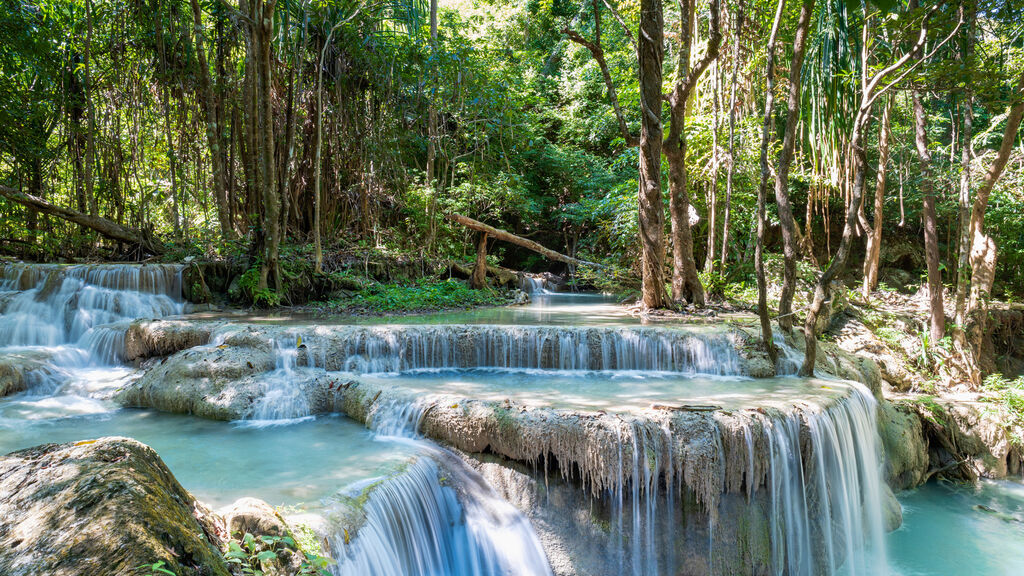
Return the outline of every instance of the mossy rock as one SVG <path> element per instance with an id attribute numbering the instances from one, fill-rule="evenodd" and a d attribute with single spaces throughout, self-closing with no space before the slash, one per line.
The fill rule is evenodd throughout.
<path id="1" fill-rule="evenodd" d="M 184 490 L 153 449 L 129 438 L 111 437 L 61 445 L 49 444 L 16 452 L 0 458 L 0 574 L 7 576 L 120 576 L 146 573 L 139 568 L 163 561 L 163 567 L 179 576 L 230 576 L 219 550 L 223 536 L 216 517 Z"/>

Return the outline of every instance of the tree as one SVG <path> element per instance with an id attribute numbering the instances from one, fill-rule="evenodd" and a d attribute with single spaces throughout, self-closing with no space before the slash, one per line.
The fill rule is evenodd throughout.
<path id="1" fill-rule="evenodd" d="M 664 278 L 664 223 L 661 182 L 662 123 L 661 119 L 663 44 L 663 14 L 660 0 L 641 0 L 638 52 L 639 64 L 641 126 L 639 142 L 639 224 L 642 265 L 642 304 L 648 308 L 662 308 L 668 304 Z"/>
<path id="2" fill-rule="evenodd" d="M 781 329 L 788 332 L 792 329 L 793 317 L 792 303 L 796 287 L 797 230 L 789 197 L 789 172 L 796 144 L 797 128 L 800 112 L 801 71 L 807 47 L 808 32 L 814 9 L 814 0 L 803 0 L 797 25 L 793 48 L 793 55 L 790 65 L 786 123 L 782 146 L 778 154 L 774 189 L 783 242 L 784 265 L 783 280 L 780 297 L 778 322 Z"/>
<path id="3" fill-rule="evenodd" d="M 912 48 L 897 58 L 889 65 L 869 76 L 868 67 L 863 64 L 859 101 L 850 140 L 850 147 L 854 161 L 854 180 L 844 221 L 843 231 L 839 246 L 828 267 L 818 278 L 804 324 L 804 333 L 806 345 L 804 362 L 799 371 L 800 375 L 807 377 L 813 375 L 817 348 L 817 336 L 820 330 L 818 323 L 821 313 L 831 306 L 832 284 L 845 268 L 848 257 L 864 191 L 867 161 L 865 136 L 874 103 L 911 73 L 922 63 L 928 60 L 954 36 L 963 22 L 963 12 L 959 12 L 959 18 L 951 33 L 934 45 L 931 51 L 922 57 L 918 57 L 926 43 L 930 17 L 938 9 L 933 7 L 923 15 L 915 43 Z M 863 58 L 866 65 L 869 22 L 865 21 L 862 31 Z M 893 74 L 897 75 L 891 82 L 884 83 Z M 906 66 L 913 59 L 913 64 Z"/>
<path id="4" fill-rule="evenodd" d="M 703 57 L 691 68 L 690 61 L 696 15 L 696 0 L 684 0 L 681 4 L 680 37 L 676 73 L 676 81 L 672 91 L 667 95 L 670 111 L 670 127 L 663 146 L 669 174 L 671 230 L 673 242 L 673 266 L 672 296 L 678 302 L 686 302 L 700 306 L 705 305 L 705 292 L 698 276 L 693 254 L 693 242 L 690 218 L 690 206 L 686 160 L 686 134 L 685 130 L 687 102 L 698 81 L 711 63 L 717 58 L 721 40 L 719 0 L 711 0 L 708 46 Z"/>

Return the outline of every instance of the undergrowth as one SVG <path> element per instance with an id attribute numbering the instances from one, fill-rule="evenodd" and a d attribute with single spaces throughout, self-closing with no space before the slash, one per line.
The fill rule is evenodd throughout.
<path id="1" fill-rule="evenodd" d="M 438 280 L 432 279 L 422 279 L 410 284 L 390 284 L 374 283 L 354 293 L 351 297 L 333 299 L 325 303 L 326 307 L 333 311 L 341 310 L 380 313 L 469 308 L 488 305 L 498 305 L 506 303 L 506 298 L 501 292 L 490 289 L 472 289 L 465 282 L 453 279 Z"/>
<path id="2" fill-rule="evenodd" d="M 1001 373 L 988 376 L 984 381 L 982 387 L 984 400 L 1000 410 L 1002 416 L 1001 423 L 1008 432 L 1013 443 L 1020 449 L 1024 449 L 1024 376 L 1020 376 L 1012 380 L 1007 379 Z"/>

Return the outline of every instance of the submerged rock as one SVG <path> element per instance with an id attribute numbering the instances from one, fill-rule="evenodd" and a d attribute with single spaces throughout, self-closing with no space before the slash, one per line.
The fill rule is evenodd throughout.
<path id="1" fill-rule="evenodd" d="M 218 550 L 223 538 L 215 516 L 181 487 L 153 449 L 131 439 L 112 437 L 63 445 L 50 444 L 15 452 L 0 458 L 0 572 L 6 576 L 25 576 L 43 574 L 50 576 L 120 576 L 137 573 L 138 567 L 163 561 L 163 567 L 179 576 L 228 576 L 229 572 Z"/>
<path id="2" fill-rule="evenodd" d="M 0 357 L 0 398 L 50 383 L 56 373 L 51 363 L 52 355 L 45 350 L 25 349 L 24 350 L 14 351 L 6 350 Z"/>

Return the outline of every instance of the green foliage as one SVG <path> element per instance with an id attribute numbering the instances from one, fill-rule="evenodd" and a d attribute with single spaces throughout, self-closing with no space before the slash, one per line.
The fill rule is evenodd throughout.
<path id="1" fill-rule="evenodd" d="M 491 289 L 473 290 L 465 282 L 453 279 L 437 280 L 426 278 L 411 284 L 387 284 L 375 283 L 358 292 L 350 299 L 333 300 L 327 303 L 329 307 L 337 310 L 362 311 L 377 313 L 396 312 L 400 313 L 430 310 L 467 308 L 486 305 L 495 305 L 505 303 L 505 298 Z"/>
<path id="2" fill-rule="evenodd" d="M 176 576 L 174 572 L 166 568 L 166 562 L 161 560 L 151 564 L 146 564 L 138 566 L 135 570 L 139 576 Z"/>
<path id="3" fill-rule="evenodd" d="M 1001 415 L 1001 423 L 1010 435 L 1011 439 L 1018 448 L 1024 449 L 1024 376 L 1019 376 L 1012 380 L 1005 378 L 1002 374 L 996 373 L 985 378 L 982 388 L 985 393 L 983 399 L 999 410 Z"/>

